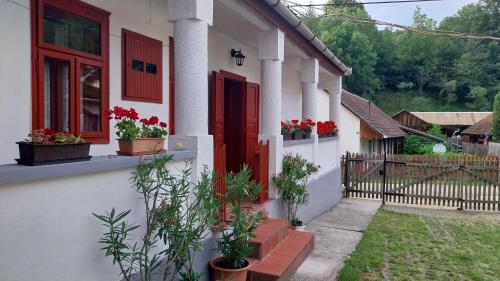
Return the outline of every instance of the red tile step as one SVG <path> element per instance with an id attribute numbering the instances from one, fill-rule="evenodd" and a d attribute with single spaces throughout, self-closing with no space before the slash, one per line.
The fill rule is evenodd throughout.
<path id="1" fill-rule="evenodd" d="M 257 260 L 250 268 L 248 274 L 247 281 L 281 281 L 290 280 L 298 268 L 309 254 L 311 253 L 314 247 L 314 233 L 308 232 L 301 232 L 291 230 L 283 241 L 266 256 L 261 261 Z"/>
<path id="2" fill-rule="evenodd" d="M 275 248 L 287 235 L 289 230 L 287 220 L 268 219 L 257 226 L 255 233 L 256 237 L 251 240 L 251 244 L 254 248 L 254 251 L 250 258 L 261 260 L 263 258 Z"/>

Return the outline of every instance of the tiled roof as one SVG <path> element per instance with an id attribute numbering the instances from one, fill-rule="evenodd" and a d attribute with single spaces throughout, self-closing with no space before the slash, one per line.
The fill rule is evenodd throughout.
<path id="1" fill-rule="evenodd" d="M 462 134 L 477 135 L 483 135 L 483 134 L 491 132 L 493 127 L 493 114 L 490 114 L 475 124 L 462 131 Z"/>
<path id="2" fill-rule="evenodd" d="M 342 95 L 342 105 L 370 126 L 375 131 L 384 136 L 384 138 L 393 138 L 402 137 L 407 134 L 400 128 L 400 124 L 385 113 L 371 102 L 347 91 L 343 90 Z"/>
<path id="3" fill-rule="evenodd" d="M 478 122 L 488 116 L 492 112 L 410 112 L 414 115 L 426 122 L 430 124 L 445 125 L 453 126 L 454 125 L 469 126 L 474 124 Z"/>

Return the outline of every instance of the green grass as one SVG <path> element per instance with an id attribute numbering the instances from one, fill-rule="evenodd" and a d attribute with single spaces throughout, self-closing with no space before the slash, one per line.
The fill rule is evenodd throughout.
<path id="1" fill-rule="evenodd" d="M 500 225 L 489 221 L 479 219 L 449 218 L 435 218 L 395 213 L 381 209 L 372 220 L 356 250 L 341 271 L 340 280 L 451 280 L 500 280 Z"/>

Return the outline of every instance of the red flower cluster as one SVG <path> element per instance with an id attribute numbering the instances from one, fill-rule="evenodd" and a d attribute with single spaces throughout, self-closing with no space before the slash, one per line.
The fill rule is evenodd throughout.
<path id="1" fill-rule="evenodd" d="M 317 124 L 310 119 L 305 119 L 305 120 L 300 122 L 300 128 L 305 131 L 311 131 L 314 126 Z"/>
<path id="2" fill-rule="evenodd" d="M 319 135 L 326 135 L 330 133 L 337 133 L 338 131 L 338 129 L 336 123 L 333 121 L 327 121 L 321 122 L 320 120 L 317 124 L 318 126 L 317 130 Z"/>
<path id="3" fill-rule="evenodd" d="M 113 118 L 117 120 L 125 119 L 127 118 L 133 120 L 138 120 L 139 118 L 138 114 L 134 108 L 126 109 L 118 106 L 114 106 L 112 110 L 107 110 L 106 114 L 109 120 Z"/>
<path id="4" fill-rule="evenodd" d="M 157 116 L 151 116 L 149 119 L 145 118 L 141 119 L 140 121 L 143 125 L 148 126 L 154 126 L 158 124 L 159 120 Z M 160 123 L 160 127 L 161 125 L 161 123 L 163 123 L 165 124 L 165 128 L 166 127 L 166 123 L 163 122 Z"/>

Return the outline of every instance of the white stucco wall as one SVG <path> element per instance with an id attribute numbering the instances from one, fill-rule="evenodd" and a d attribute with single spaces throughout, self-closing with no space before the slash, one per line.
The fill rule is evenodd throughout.
<path id="1" fill-rule="evenodd" d="M 110 106 L 134 107 L 140 114 L 147 116 L 156 115 L 162 120 L 168 121 L 168 40 L 172 27 L 166 18 L 167 1 L 161 0 L 151 0 L 151 10 L 148 1 L 124 0 L 86 0 L 91 4 L 110 12 L 110 33 L 109 37 L 110 49 L 109 57 L 110 77 L 109 93 L 110 97 Z M 0 64 L 7 67 L 0 68 L 0 87 L 2 91 L 0 98 L 0 131 L 5 132 L 0 135 L 0 146 L 4 149 L 0 156 L 0 164 L 13 163 L 18 156 L 16 141 L 23 140 L 28 134 L 31 128 L 31 45 L 29 0 L 16 1 L 23 5 L 21 6 L 5 1 L 0 1 L 0 34 L 2 41 L 0 56 Z M 122 81 L 121 32 L 122 27 L 156 39 L 163 42 L 163 104 L 125 101 L 121 100 Z M 91 145 L 91 155 L 101 155 L 116 154 L 117 144 L 113 121 L 110 125 L 110 144 Z"/>
<path id="2" fill-rule="evenodd" d="M 340 152 L 342 156 L 348 151 L 351 153 L 360 153 L 360 121 L 358 117 L 357 117 L 343 106 L 341 108 L 341 119 L 338 126 L 339 127 L 340 145 Z"/>
<path id="3" fill-rule="evenodd" d="M 318 121 L 326 121 L 330 119 L 329 116 L 329 94 L 323 90 L 318 88 L 317 93 L 317 99 L 318 107 L 317 105 L 318 111 Z"/>
<path id="4" fill-rule="evenodd" d="M 315 163 L 321 166 L 320 175 L 329 171 L 339 166 L 340 162 L 338 151 L 339 147 L 339 138 L 334 139 L 329 139 L 326 141 L 322 141 L 318 143 Z"/>
<path id="5" fill-rule="evenodd" d="M 100 250 L 103 246 L 97 243 L 105 229 L 97 219 L 92 216 L 92 212 L 102 214 L 114 207 L 119 211 L 132 210 L 129 216 L 129 222 L 143 225 L 144 217 L 143 204 L 139 194 L 130 187 L 131 168 L 116 171 L 20 183 L 0 186 L 0 262 L 1 280 L 15 281 L 36 280 L 67 281 L 87 281 L 120 280 L 118 268 L 112 265 L 112 257 L 105 257 Z M 172 169 L 181 169 L 186 166 L 184 161 L 176 161 L 169 164 Z M 138 236 L 133 236 L 132 239 L 137 240 Z M 141 234 L 139 230 L 133 233 Z"/>
<path id="6" fill-rule="evenodd" d="M 308 161 L 313 162 L 314 162 L 313 154 L 314 144 L 312 143 L 309 143 L 305 144 L 301 144 L 288 146 L 284 146 L 283 151 L 284 155 L 288 154 L 292 154 L 293 155 L 298 154 Z"/>
<path id="7" fill-rule="evenodd" d="M 302 120 L 302 95 L 301 80 L 300 73 L 290 65 L 285 62 L 283 63 L 282 82 L 282 120 L 291 120 L 295 119 Z"/>
<path id="8" fill-rule="evenodd" d="M 22 0 L 18 1 L 22 6 L 5 1 L 0 1 L 0 36 L 1 40 L 0 49 L 0 87 L 1 91 L 0 98 L 0 146 L 2 150 L 0 154 L 0 164 L 9 163 L 14 162 L 14 158 L 18 158 L 18 151 L 15 142 L 25 139 L 31 127 L 31 62 L 30 11 L 25 7 L 29 7 L 30 0 Z"/>
<path id="9" fill-rule="evenodd" d="M 219 31 L 216 26 L 212 27 L 209 27 L 208 40 L 208 56 L 209 74 L 213 71 L 218 71 L 222 70 L 234 73 L 246 77 L 248 82 L 260 84 L 261 79 L 260 74 L 260 61 L 258 58 L 258 50 L 250 46 L 246 45 L 232 37 Z M 236 66 L 234 58 L 230 56 L 231 49 L 242 50 L 242 51 L 246 57 L 243 66 Z"/>

